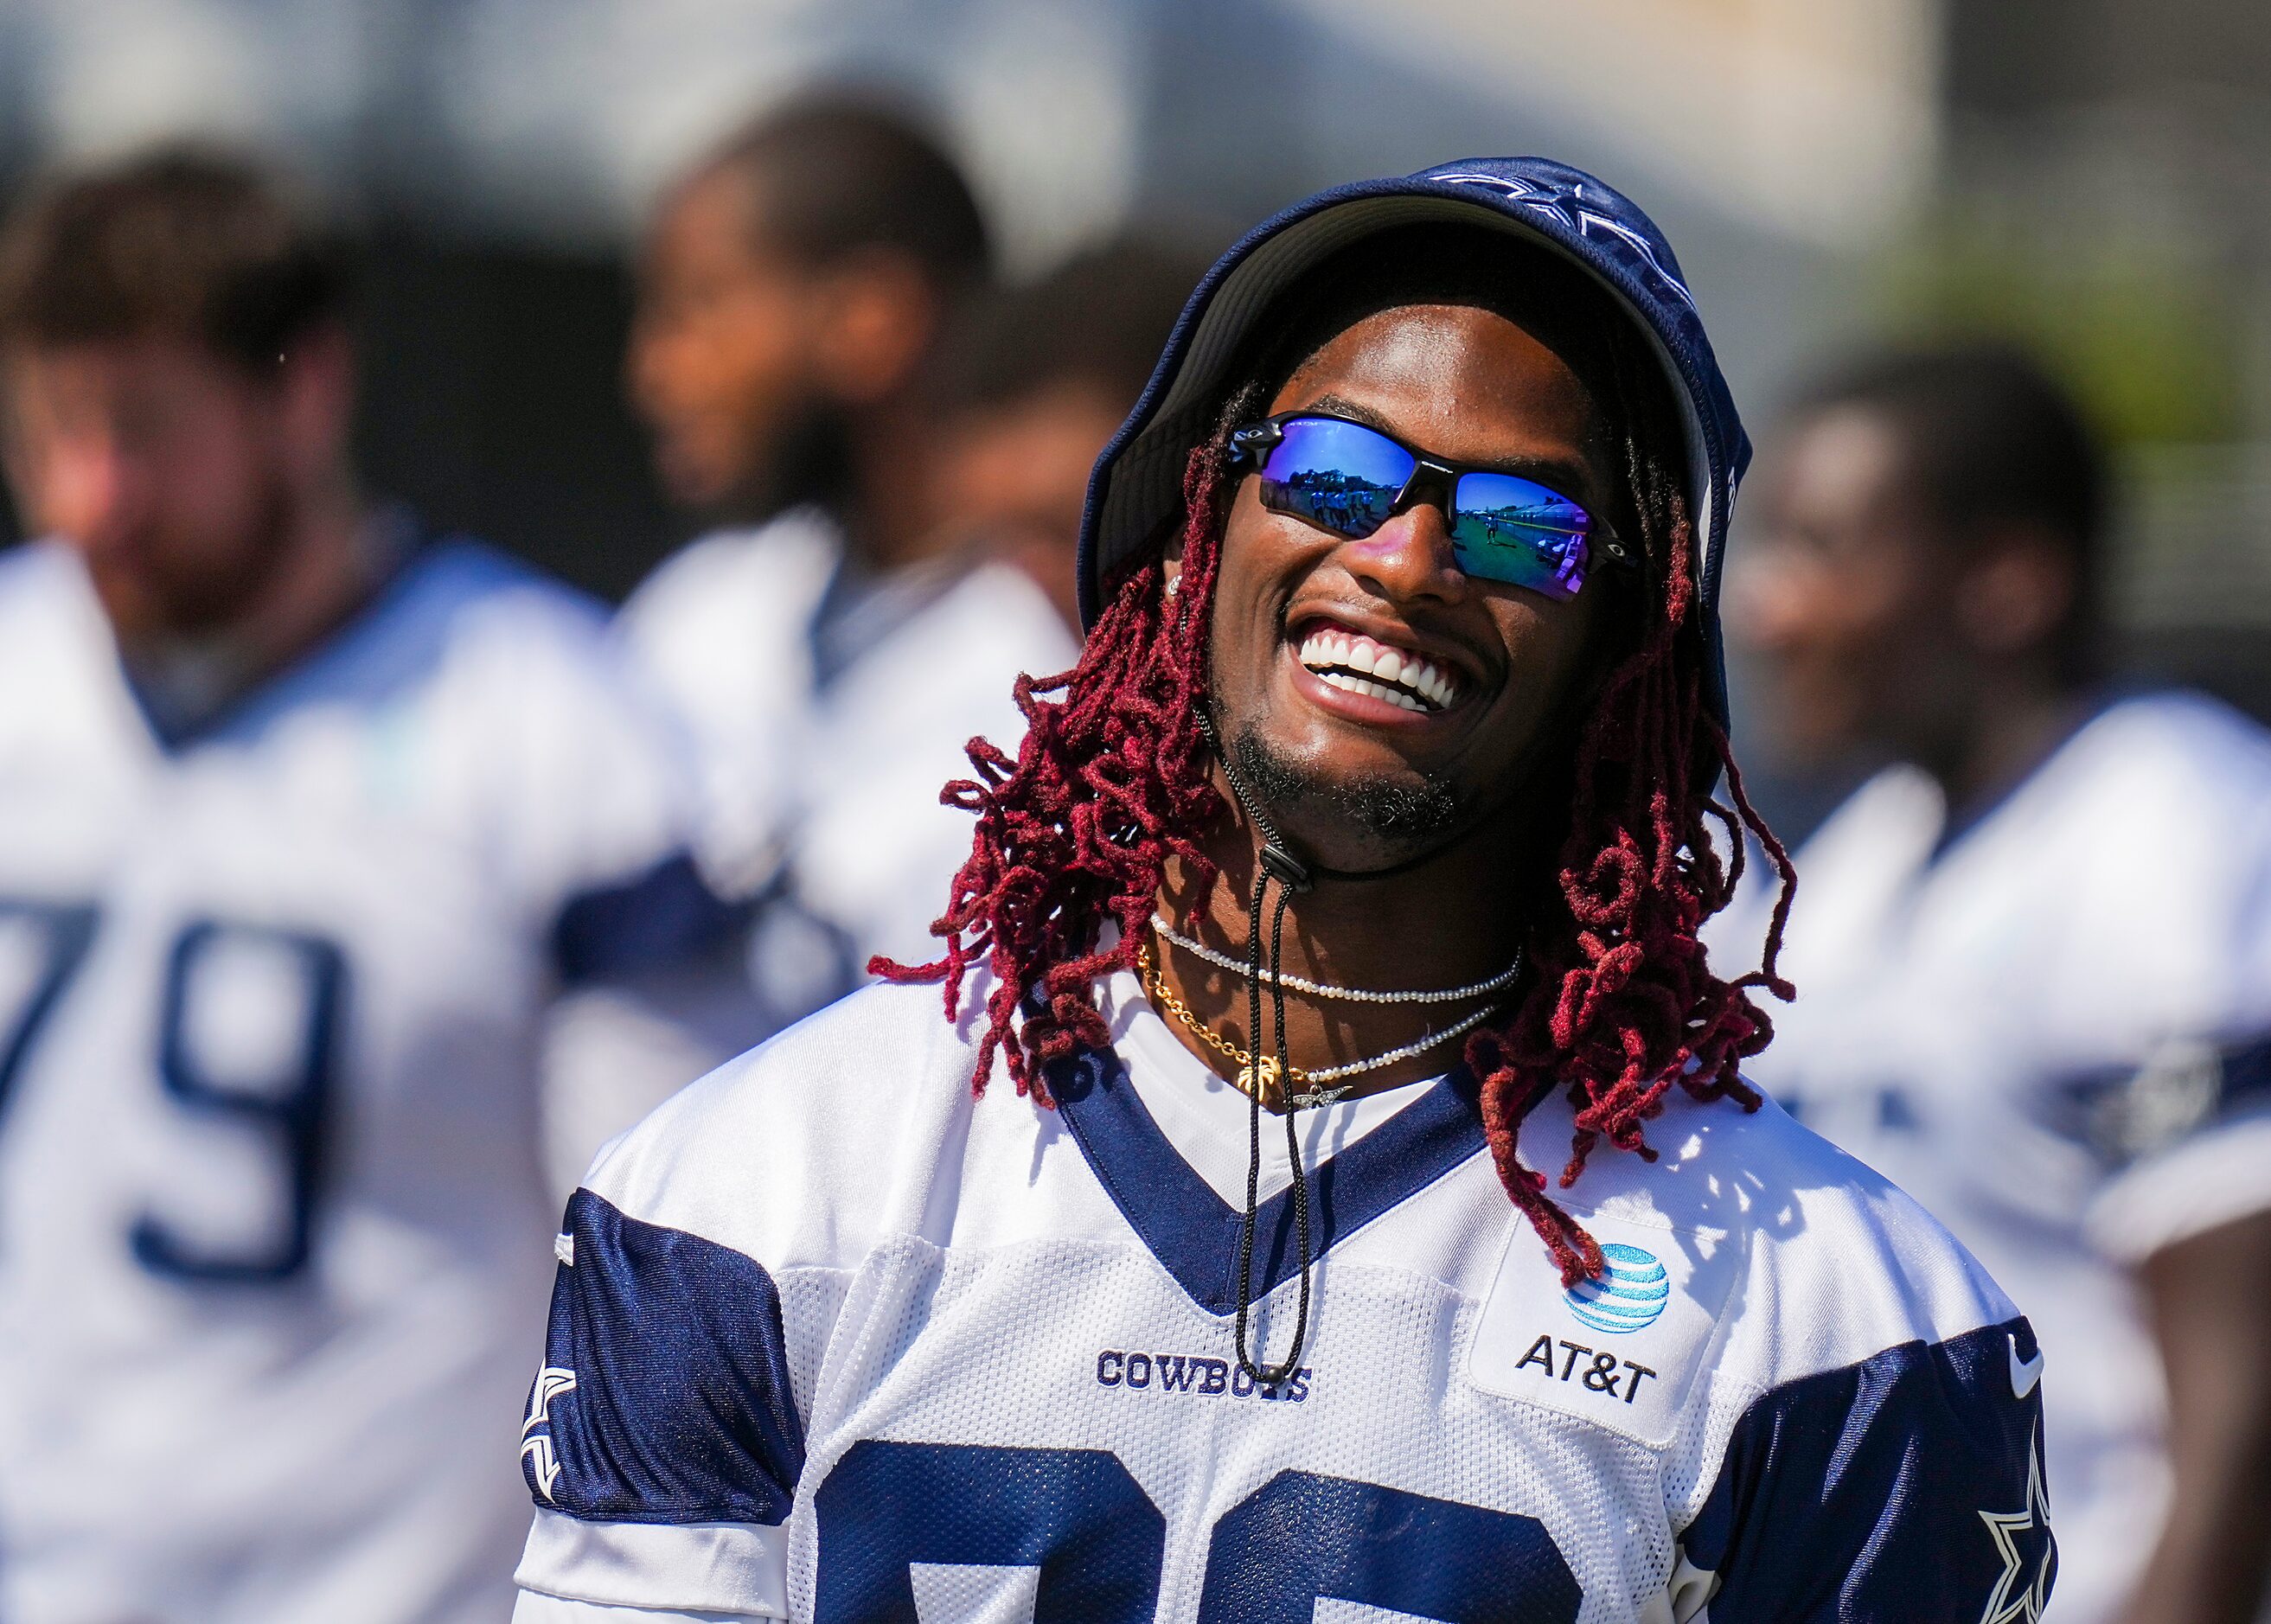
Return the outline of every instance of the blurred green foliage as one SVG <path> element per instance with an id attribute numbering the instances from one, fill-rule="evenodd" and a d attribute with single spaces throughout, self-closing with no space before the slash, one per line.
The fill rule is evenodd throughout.
<path id="1" fill-rule="evenodd" d="M 2056 229 L 2007 214 L 1991 217 L 1952 207 L 1885 253 L 1876 271 L 1880 320 L 1894 340 L 1994 336 L 2026 346 L 2076 390 L 2100 430 L 2118 446 L 2223 443 L 2250 436 L 2250 332 L 2240 278 L 2200 245 L 2123 230 L 2100 216 L 2082 230 L 2069 218 Z"/>

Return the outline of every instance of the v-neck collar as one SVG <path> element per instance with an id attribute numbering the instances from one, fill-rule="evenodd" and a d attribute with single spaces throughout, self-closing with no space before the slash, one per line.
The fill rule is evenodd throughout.
<path id="1" fill-rule="evenodd" d="M 376 510 L 364 521 L 381 567 L 362 598 L 345 615 L 279 667 L 262 676 L 205 716 L 179 724 L 168 719 L 113 649 L 117 681 L 158 753 L 177 758 L 210 741 L 253 734 L 297 702 L 353 680 L 388 641 L 402 615 L 449 572 L 436 566 L 462 566 L 475 560 L 509 573 L 516 568 L 502 557 L 480 558 L 486 548 L 432 540 L 408 510 L 389 506 Z"/>
<path id="2" fill-rule="evenodd" d="M 1219 1317 L 1235 1313 L 1239 1301 L 1238 1258 L 1243 1212 L 1224 1201 L 1173 1145 L 1141 1099 L 1116 1051 L 1106 1047 L 1077 1051 L 1045 1069 L 1050 1091 L 1092 1173 L 1154 1256 L 1196 1304 Z M 1463 1065 L 1391 1117 L 1308 1171 L 1312 1259 L 1322 1259 L 1336 1243 L 1411 1196 L 1485 1148 L 1476 1081 Z M 1290 1189 L 1259 1203 L 1253 1296 L 1257 1299 L 1299 1272 L 1299 1233 Z M 1272 1117 L 1263 1129 L 1283 1135 L 1282 1121 Z"/>

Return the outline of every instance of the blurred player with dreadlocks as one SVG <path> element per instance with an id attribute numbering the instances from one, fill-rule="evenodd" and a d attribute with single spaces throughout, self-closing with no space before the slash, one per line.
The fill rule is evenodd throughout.
<path id="1" fill-rule="evenodd" d="M 1786 1108 L 1914 1191 L 2023 1297 L 2051 1353 L 2045 1412 L 2054 1501 L 2071 1554 L 2054 1620 L 2238 1624 L 2257 1615 L 2271 1538 L 2271 737 L 2200 695 L 2106 692 L 2096 670 L 2106 475 L 2081 418 L 2037 368 L 2007 353 L 1968 347 L 1873 358 L 1821 384 L 1795 413 L 1773 466 L 1739 592 L 1740 628 L 1765 657 L 1791 743 L 1814 758 L 1871 749 L 1898 760 L 1855 793 L 1806 845 L 1786 963 L 1802 992 L 1758 1078 Z M 1758 936 L 1731 912 L 1720 945 Z"/>
<path id="2" fill-rule="evenodd" d="M 973 734 L 1015 734 L 1014 674 L 1068 666 L 1076 647 L 1043 596 L 1012 566 L 987 561 L 955 526 L 922 377 L 942 333 L 988 283 L 988 235 L 963 176 L 933 142 L 903 118 L 858 101 L 826 95 L 777 109 L 728 140 L 668 191 L 648 233 L 629 364 L 636 404 L 652 430 L 659 471 L 674 498 L 721 526 L 666 562 L 626 606 L 622 623 L 631 651 L 686 716 L 701 747 L 714 816 L 706 853 L 721 888 L 754 905 L 748 954 L 762 1032 L 780 1027 L 859 984 L 869 955 L 920 949 L 968 832 L 936 794 Z"/>
<path id="3" fill-rule="evenodd" d="M 614 658 L 599 607 L 482 546 L 426 533 L 408 513 L 364 501 L 348 453 L 355 372 L 346 259 L 324 224 L 258 167 L 227 155 L 174 153 L 130 160 L 43 188 L 0 232 L 0 357 L 11 485 L 39 540 L 0 557 L 0 1613 L 14 1624 L 175 1620 L 472 1624 L 500 1615 L 521 1518 L 517 1485 L 480 1457 L 522 1380 L 518 1329 L 540 1311 L 554 1186 L 540 1173 L 540 1026 L 562 1002 L 605 983 L 619 996 L 702 949 L 727 917 L 695 879 L 691 784 Z"/>
<path id="4" fill-rule="evenodd" d="M 523 1424 L 536 1517 L 521 1570 L 521 1624 L 672 1618 L 1308 1620 L 1326 1609 L 1472 1621 L 2032 1618 L 2051 1581 L 2032 1331 L 2000 1292 L 1913 1203 L 1763 1103 L 1737 1073 L 1768 1035 L 1750 994 L 1776 973 L 1714 974 L 1694 934 L 1734 883 L 1713 853 L 1747 816 L 1726 758 L 1712 594 L 1745 440 L 1669 246 L 1637 208 L 1588 175 L 1531 159 L 1477 160 L 1324 193 L 1256 228 L 1201 282 L 1143 404 L 1097 466 L 1079 580 L 1091 638 L 1073 672 L 1018 689 L 1030 725 L 1016 758 L 974 745 L 976 839 L 942 923 L 946 955 L 837 1006 L 689 1091 L 603 1156 L 571 1203 L 547 1349 Z"/>

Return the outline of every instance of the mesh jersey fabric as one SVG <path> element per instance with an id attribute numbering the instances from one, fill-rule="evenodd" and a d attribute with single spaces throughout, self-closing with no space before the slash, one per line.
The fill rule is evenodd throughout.
<path id="1" fill-rule="evenodd" d="M 2079 1624 L 2118 1615 L 2146 1557 L 2166 1490 L 2159 1437 L 2162 1375 L 2126 1269 L 2154 1250 L 2271 1206 L 2271 734 L 2213 700 L 2165 691 L 2121 697 L 2098 708 L 2029 778 L 1963 829 L 1950 829 L 1939 786 L 1916 768 L 1890 768 L 1855 792 L 1798 853 L 1799 884 L 1783 965 L 1800 991 L 1754 1076 L 1802 1120 L 1912 1191 L 2023 1300 L 2064 1378 L 2047 1388 L 2050 1487 L 2071 1553 L 2052 1619 Z M 1718 920 L 1712 940 L 1740 952 L 1755 941 L 1764 896 Z"/>
<path id="2" fill-rule="evenodd" d="M 1619 1274 L 1569 1293 L 1498 1184 L 1462 1070 L 1316 1128 L 1314 1315 L 1301 1370 L 1273 1389 L 1245 1379 L 1231 1348 L 1238 1207 L 1203 1169 L 1246 1134 L 1122 974 L 1107 987 L 1115 1045 L 1060 1067 L 1053 1112 L 1000 1084 L 972 1099 L 971 1023 L 949 1024 L 931 987 L 867 989 L 696 1085 L 602 1155 L 571 1204 L 545 1358 L 523 1418 L 523 1460 L 537 1509 L 520 1574 L 525 1620 L 716 1613 L 735 1617 L 1307 1620 L 1337 1605 L 1446 1620 L 1754 1620 L 1953 1616 L 2041 1595 L 2053 1561 L 2038 1489 L 2038 1349 L 2010 1301 L 1914 1203 L 1775 1111 L 1672 1104 L 1658 1129 L 1659 1164 L 1604 1157 L 1571 1195 Z M 1284 1193 L 1262 1203 L 1256 1334 L 1282 1351 L 1298 1291 Z M 1569 1112 L 1549 1104 L 1525 1126 L 1527 1157 L 1550 1165 L 1567 1151 Z"/>
<path id="3" fill-rule="evenodd" d="M 686 860 L 694 801 L 666 729 L 622 680 L 595 607 L 485 548 L 439 541 L 411 555 L 361 615 L 193 738 L 162 741 L 139 711 L 76 556 L 40 544 L 0 557 L 0 1616 L 27 1624 L 113 1617 L 182 1624 L 495 1620 L 508 1608 L 523 1489 L 487 1457 L 510 1439 L 495 1417 L 526 1379 L 518 1330 L 542 1311 L 541 1242 L 555 1201 L 536 1170 L 539 1023 L 566 981 L 696 947 L 701 898 Z"/>

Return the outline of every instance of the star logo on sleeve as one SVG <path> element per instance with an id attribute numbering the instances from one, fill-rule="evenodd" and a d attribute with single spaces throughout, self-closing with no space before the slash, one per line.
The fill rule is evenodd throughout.
<path id="1" fill-rule="evenodd" d="M 1979 1512 L 2004 1565 L 1981 1617 L 1981 1624 L 2036 1624 L 2047 1599 L 2055 1567 L 2055 1553 L 2036 1445 L 2030 1443 L 2025 1502 L 2020 1510 L 2009 1513 Z"/>
<path id="2" fill-rule="evenodd" d="M 577 1389 L 577 1374 L 572 1369 L 547 1366 L 541 1368 L 532 1389 L 528 1411 L 522 1430 L 522 1441 L 519 1452 L 525 1463 L 525 1472 L 532 1489 L 551 1501 L 562 1471 L 551 1431 L 550 1406 L 556 1398 Z"/>

